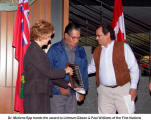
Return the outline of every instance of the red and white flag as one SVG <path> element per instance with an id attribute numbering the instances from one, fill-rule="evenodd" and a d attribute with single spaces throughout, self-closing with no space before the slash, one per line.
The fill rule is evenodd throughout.
<path id="1" fill-rule="evenodd" d="M 14 30 L 14 34 L 13 39 L 12 46 L 15 47 L 15 57 L 18 61 L 18 71 L 16 84 L 15 95 L 14 110 L 20 112 L 20 113 L 24 113 L 23 100 L 23 93 L 24 79 L 24 73 L 23 62 L 24 56 L 28 47 L 30 44 L 29 26 L 29 11 L 28 0 L 19 0 L 17 13 L 16 18 Z"/>
<path id="2" fill-rule="evenodd" d="M 115 32 L 116 40 L 125 42 L 126 41 L 126 37 L 125 28 L 124 19 L 123 8 L 121 0 L 114 0 L 114 9 L 112 23 L 112 28 L 113 28 Z"/>

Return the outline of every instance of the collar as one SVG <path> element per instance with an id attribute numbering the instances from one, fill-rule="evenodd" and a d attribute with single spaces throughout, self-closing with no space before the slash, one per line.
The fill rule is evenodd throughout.
<path id="1" fill-rule="evenodd" d="M 106 47 L 102 45 L 100 46 L 103 48 L 108 48 L 113 45 L 115 41 L 113 39 L 112 42 L 107 45 L 107 47 Z"/>
<path id="2" fill-rule="evenodd" d="M 76 51 L 76 47 L 75 46 L 72 50 L 70 49 L 69 45 L 65 42 L 65 39 L 63 39 L 63 43 L 64 47 L 71 50 L 71 51 Z"/>

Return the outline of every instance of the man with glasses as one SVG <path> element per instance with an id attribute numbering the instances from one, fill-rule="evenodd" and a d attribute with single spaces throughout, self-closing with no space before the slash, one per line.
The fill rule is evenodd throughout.
<path id="1" fill-rule="evenodd" d="M 79 46 L 78 44 L 80 37 L 80 27 L 76 24 L 70 23 L 66 26 L 64 34 L 64 39 L 63 39 L 59 42 L 52 45 L 48 52 L 48 55 L 50 60 L 51 66 L 55 69 L 64 69 L 68 63 L 73 64 L 79 65 L 82 78 L 84 85 L 85 90 L 87 91 L 88 89 L 88 75 L 87 68 L 88 64 L 85 51 L 83 47 Z M 53 85 L 53 96 L 51 99 L 51 112 L 57 114 L 57 113 L 61 114 L 72 113 L 76 113 L 77 111 L 77 102 L 75 92 L 70 88 L 66 89 Z M 81 94 L 80 93 L 78 100 L 80 102 L 84 100 L 85 95 Z M 69 76 L 67 75 L 64 79 L 67 81 L 69 81 Z"/>
<path id="2" fill-rule="evenodd" d="M 135 108 L 134 103 L 135 100 L 137 95 L 137 86 L 139 79 L 139 70 L 137 62 L 135 57 L 131 49 L 127 43 L 121 42 L 115 40 L 115 35 L 114 31 L 111 26 L 106 24 L 102 24 L 97 28 L 96 33 L 96 41 L 97 39 L 99 45 L 95 48 L 91 62 L 88 67 L 88 74 L 97 72 L 96 73 L 96 82 L 98 94 L 98 112 L 101 114 L 114 114 L 117 112 L 116 111 L 120 114 L 130 113 L 134 113 Z"/>

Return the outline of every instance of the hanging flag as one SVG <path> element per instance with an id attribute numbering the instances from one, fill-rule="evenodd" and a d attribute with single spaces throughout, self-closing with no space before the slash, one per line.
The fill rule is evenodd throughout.
<path id="1" fill-rule="evenodd" d="M 30 45 L 30 41 L 29 28 L 30 28 L 29 21 L 29 11 L 28 0 L 19 0 L 17 13 L 16 18 L 14 30 L 14 34 L 13 39 L 12 46 L 15 47 L 15 57 L 18 61 L 18 71 L 16 84 L 15 95 L 14 110 L 20 112 L 20 113 L 24 113 L 23 100 L 23 94 L 24 76 L 24 71 L 23 64 L 24 56 L 29 45 Z"/>
<path id="2" fill-rule="evenodd" d="M 125 42 L 126 40 L 125 26 L 124 21 L 124 17 L 122 4 L 121 0 L 114 0 L 114 10 L 113 14 L 112 27 L 114 29 L 116 37 L 116 40 Z"/>

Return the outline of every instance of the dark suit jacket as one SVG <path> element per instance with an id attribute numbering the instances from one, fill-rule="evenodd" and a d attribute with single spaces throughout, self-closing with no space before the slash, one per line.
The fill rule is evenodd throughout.
<path id="1" fill-rule="evenodd" d="M 41 95 L 45 95 L 48 99 L 47 99 L 48 101 L 45 101 L 45 99 L 41 100 L 41 102 L 40 103 L 45 104 L 47 103 L 48 104 L 49 98 L 52 94 L 52 88 L 51 86 L 52 82 L 57 85 L 61 87 L 68 88 L 66 80 L 61 79 L 65 77 L 65 71 L 63 70 L 57 70 L 51 69 L 51 68 L 48 56 L 47 55 L 40 47 L 36 42 L 32 41 L 29 47 L 26 52 L 25 56 L 24 57 L 24 72 L 25 82 L 23 91 L 24 97 L 24 107 L 28 114 L 29 113 L 28 108 L 26 105 L 29 104 L 34 105 L 39 104 L 39 102 L 40 101 L 35 101 L 35 98 L 32 102 L 32 96 L 41 97 Z M 28 99 L 28 97 L 29 95 L 31 100 Z M 44 105 L 49 107 L 50 107 L 50 105 Z M 49 110 L 47 111 L 46 109 L 46 112 L 49 112 Z M 42 112 L 43 112 L 43 110 L 39 111 Z M 36 107 L 39 109 L 40 105 L 39 107 Z M 30 111 L 33 112 L 34 114 L 34 111 Z M 30 104 L 29 102 L 30 100 Z M 31 107 L 30 109 L 32 109 Z"/>

